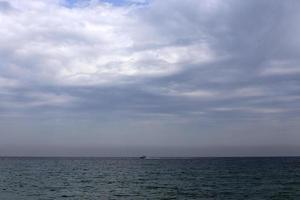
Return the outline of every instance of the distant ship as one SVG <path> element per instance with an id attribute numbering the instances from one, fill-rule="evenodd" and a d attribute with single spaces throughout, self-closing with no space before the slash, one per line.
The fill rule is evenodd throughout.
<path id="1" fill-rule="evenodd" d="M 146 156 L 142 155 L 144 156 L 140 156 L 139 159 L 146 159 Z"/>

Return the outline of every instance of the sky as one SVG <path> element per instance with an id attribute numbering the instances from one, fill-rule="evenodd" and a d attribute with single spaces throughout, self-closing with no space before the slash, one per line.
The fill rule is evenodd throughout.
<path id="1" fill-rule="evenodd" d="M 300 0 L 253 0 L 249 1 L 235 0 L 184 0 L 25 0 L 0 0 L 0 155 L 25 156 L 139 156 L 144 154 L 150 156 L 269 156 L 300 155 L 300 11 Z"/>

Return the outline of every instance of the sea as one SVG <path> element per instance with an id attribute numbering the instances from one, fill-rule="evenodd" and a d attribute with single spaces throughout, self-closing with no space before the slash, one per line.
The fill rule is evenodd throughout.
<path id="1" fill-rule="evenodd" d="M 300 200 L 300 157 L 226 158 L 151 158 L 147 159 L 131 158 L 32 158 L 1 157 L 0 162 L 0 200 L 55 200 L 66 199 L 75 200 L 136 199 L 186 199 L 209 200 Z"/>

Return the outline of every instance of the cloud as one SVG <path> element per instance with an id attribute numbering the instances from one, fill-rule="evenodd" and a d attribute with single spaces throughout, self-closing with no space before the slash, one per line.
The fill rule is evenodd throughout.
<path id="1" fill-rule="evenodd" d="M 286 61 L 273 61 L 280 51 L 293 51 L 298 46 L 291 46 L 292 41 L 298 40 L 296 36 L 288 38 L 292 33 L 286 29 L 279 29 L 293 24 L 297 15 L 292 6 L 281 7 L 279 2 L 272 5 L 265 1 L 254 1 L 250 3 L 243 3 L 236 1 L 225 3 L 221 1 L 205 1 L 199 5 L 199 1 L 191 0 L 185 2 L 171 1 L 151 1 L 146 4 L 116 6 L 112 4 L 99 1 L 87 1 L 83 4 L 76 4 L 71 7 L 64 7 L 62 1 L 46 1 L 32 0 L 24 2 L 16 0 L 1 3 L 2 7 L 14 9 L 14 13 L 0 13 L 4 23 L 1 24 L 1 48 L 0 52 L 2 76 L 10 80 L 6 84 L 10 85 L 18 83 L 24 87 L 33 88 L 37 85 L 64 87 L 65 94 L 70 96 L 68 87 L 117 87 L 127 85 L 132 88 L 137 88 L 141 95 L 146 95 L 149 91 L 146 82 L 156 81 L 150 90 L 159 95 L 161 88 L 171 88 L 167 93 L 180 98 L 187 97 L 206 97 L 215 101 L 228 98 L 234 99 L 259 97 L 272 93 L 277 93 L 272 89 L 279 81 L 272 83 L 260 76 L 280 74 L 284 76 L 298 73 L 298 63 L 297 58 L 279 58 Z M 274 40 L 280 36 L 280 32 L 283 40 L 274 52 Z M 281 20 L 277 25 L 272 22 L 273 17 Z M 174 81 L 180 87 L 172 89 Z M 260 20 L 264 21 L 255 24 L 251 22 Z M 252 9 L 257 15 L 251 14 Z M 276 16 L 272 11 L 278 11 Z M 283 23 L 292 19 L 288 24 Z M 260 89 L 263 83 L 264 90 Z M 263 44 L 264 52 L 261 48 Z M 272 33 L 272 37 L 268 37 Z"/>
<path id="2" fill-rule="evenodd" d="M 6 13 L 10 11 L 12 11 L 12 7 L 11 6 L 8 2 L 4 1 L 0 1 L 0 13 Z"/>
<path id="3" fill-rule="evenodd" d="M 260 73 L 261 73 L 262 76 L 280 76 L 291 75 L 296 75 L 300 73 L 300 67 L 298 62 L 297 61 L 289 60 L 287 61 L 271 61 L 269 65 L 263 68 Z"/>
<path id="4" fill-rule="evenodd" d="M 136 13 L 137 7 L 117 7 L 104 3 L 91 3 L 83 7 L 76 7 L 70 8 L 61 6 L 60 1 L 29 1 L 25 2 L 14 0 L 8 4 L 17 9 L 16 13 L 8 15 L 1 14 L 5 22 L 1 26 L 1 41 L 3 54 L 9 54 L 3 59 L 2 68 L 6 68 L 6 75 L 13 76 L 24 82 L 41 81 L 50 84 L 81 85 L 95 85 L 121 82 L 129 77 L 134 79 L 135 77 L 165 75 L 176 72 L 183 67 L 180 63 L 187 62 L 195 63 L 206 62 L 213 59 L 213 53 L 207 45 L 200 43 L 178 46 L 170 45 L 149 49 L 138 38 L 145 40 L 151 39 L 150 35 L 145 37 L 139 30 L 142 23 Z M 163 41 L 157 40 L 158 45 L 165 45 Z M 142 50 L 133 50 L 137 47 L 147 48 Z"/>
<path id="5" fill-rule="evenodd" d="M 20 82 L 19 84 L 18 80 L 8 78 L 2 77 L 0 77 L 0 86 L 2 89 L 9 88 L 14 88 L 20 86 Z"/>
<path id="6" fill-rule="evenodd" d="M 212 142 L 226 125 L 236 126 L 239 130 L 251 126 L 241 125 L 240 121 L 258 121 L 270 119 L 262 122 L 267 124 L 277 120 L 287 121 L 291 119 L 299 120 L 299 77 L 300 30 L 298 25 L 300 18 L 298 0 L 274 1 L 262 0 L 246 1 L 230 0 L 225 2 L 220 0 L 201 1 L 195 0 L 178 1 L 174 0 L 128 1 L 100 1 L 26 0 L 0 1 L 0 101 L 0 112 L 5 116 L 15 116 L 16 112 L 24 117 L 33 116 L 39 119 L 48 116 L 49 120 L 58 118 L 71 126 L 75 126 L 71 119 L 85 119 L 91 123 L 83 127 L 97 127 L 117 121 L 124 124 L 124 130 L 131 132 L 144 132 L 143 124 L 155 124 L 157 132 L 165 132 L 188 131 L 194 134 L 192 137 Z M 200 129 L 213 135 L 197 135 Z M 104 130 L 113 133 L 120 131 L 110 127 Z M 141 126 L 136 129 L 129 125 L 131 122 Z M 212 131 L 214 122 L 218 122 L 217 128 Z M 178 135 L 177 140 L 185 139 Z M 72 130 L 68 127 L 62 130 Z"/>

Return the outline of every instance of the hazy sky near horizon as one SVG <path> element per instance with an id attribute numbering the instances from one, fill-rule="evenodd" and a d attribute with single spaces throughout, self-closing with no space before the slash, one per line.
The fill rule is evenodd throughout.
<path id="1" fill-rule="evenodd" d="M 0 155 L 137 155 L 144 153 L 151 155 L 291 155 L 300 154 L 300 11 L 300 0 L 253 0 L 249 1 L 237 0 L 102 0 L 0 0 Z"/>

